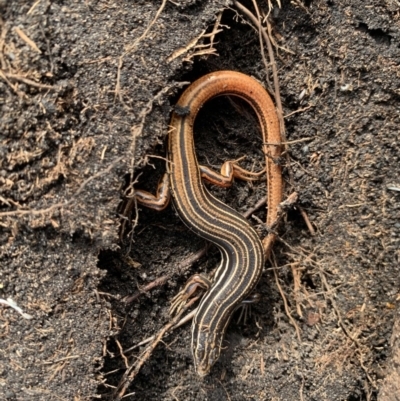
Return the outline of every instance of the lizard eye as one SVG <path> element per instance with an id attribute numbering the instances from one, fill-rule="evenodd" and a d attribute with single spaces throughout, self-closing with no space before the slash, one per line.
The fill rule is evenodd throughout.
<path id="1" fill-rule="evenodd" d="M 203 361 L 203 360 L 205 356 L 205 349 L 203 345 L 197 344 L 197 346 L 193 349 L 195 349 L 194 354 L 194 356 L 195 360 L 200 361 L 198 362 Z"/>
<path id="2" fill-rule="evenodd" d="M 219 356 L 218 348 L 216 347 L 215 347 L 211 349 L 209 356 L 209 363 L 211 367 L 217 360 Z"/>

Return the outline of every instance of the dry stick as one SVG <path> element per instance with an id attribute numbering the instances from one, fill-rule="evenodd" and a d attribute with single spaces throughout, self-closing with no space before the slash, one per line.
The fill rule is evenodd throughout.
<path id="1" fill-rule="evenodd" d="M 219 381 L 218 377 L 216 380 L 218 381 L 225 392 L 227 399 L 227 401 L 231 401 L 231 399 L 227 390 L 221 381 L 220 379 Z"/>
<path id="2" fill-rule="evenodd" d="M 220 12 L 218 15 L 213 28 L 212 32 L 205 36 L 210 36 L 210 45 L 209 43 L 210 48 L 213 48 L 214 44 L 214 40 L 216 35 L 223 30 L 218 29 L 220 25 L 223 13 L 224 12 Z"/>
<path id="3" fill-rule="evenodd" d="M 38 83 L 32 80 L 22 76 L 14 74 L 8 73 L 4 73 L 4 74 L 8 79 L 20 81 L 28 85 L 41 89 L 51 90 L 55 90 L 58 88 L 53 86 Z"/>
<path id="4" fill-rule="evenodd" d="M 197 307 L 185 316 L 177 323 L 172 327 L 171 326 L 171 331 L 176 329 L 182 326 L 188 322 L 192 320 L 197 311 Z M 155 339 L 156 335 L 154 335 L 145 339 L 129 348 L 123 351 L 126 355 L 127 354 L 135 349 L 147 344 Z"/>
<path id="5" fill-rule="evenodd" d="M 130 296 L 125 299 L 125 303 L 130 303 L 134 301 L 140 297 L 140 295 L 145 293 L 151 290 L 156 287 L 164 285 L 172 276 L 172 274 L 162 276 L 156 279 L 144 287 L 139 289 L 136 293 Z M 198 251 L 194 253 L 184 260 L 178 264 L 178 269 L 179 273 L 183 272 L 195 262 L 197 262 L 200 258 L 204 256 L 209 249 L 211 245 L 209 242 L 203 248 Z M 265 198 L 264 201 L 265 204 Z"/>
<path id="6" fill-rule="evenodd" d="M 243 216 L 247 219 L 256 211 L 260 208 L 266 203 L 267 199 L 267 197 L 263 197 L 258 201 L 254 207 L 243 213 Z"/>
<path id="7" fill-rule="evenodd" d="M 297 200 L 298 195 L 294 192 L 288 197 L 286 201 L 280 203 L 277 208 L 277 215 L 274 222 L 269 226 L 268 226 L 255 216 L 252 216 L 253 218 L 266 228 L 267 234 L 263 240 L 264 255 L 265 259 L 269 259 L 272 252 L 274 242 L 278 236 L 276 232 L 276 228 L 284 214 L 284 212 L 287 208 L 292 206 Z"/>
<path id="8" fill-rule="evenodd" d="M 31 7 L 27 13 L 27 15 L 28 15 L 32 14 L 37 5 L 39 4 L 41 0 L 37 0 Z"/>
<path id="9" fill-rule="evenodd" d="M 301 8 L 308 14 L 310 15 L 310 12 L 301 1 L 295 0 L 293 0 L 293 3 L 296 4 Z"/>
<path id="10" fill-rule="evenodd" d="M 24 33 L 24 31 L 18 27 L 17 26 L 14 30 L 18 35 L 31 49 L 40 54 L 42 53 L 41 51 L 33 40 L 28 37 L 28 35 Z"/>
<path id="11" fill-rule="evenodd" d="M 288 141 L 274 142 L 263 142 L 263 145 L 279 146 L 280 145 L 288 145 L 305 142 L 311 141 L 315 140 L 315 137 L 307 137 L 299 139 L 290 141 Z"/>
<path id="12" fill-rule="evenodd" d="M 313 227 L 312 224 L 309 219 L 307 214 L 306 213 L 303 208 L 299 208 L 301 214 L 309 230 L 311 235 L 314 236 L 316 235 L 316 232 Z"/>
<path id="13" fill-rule="evenodd" d="M 301 337 L 300 330 L 296 322 L 292 316 L 290 311 L 286 297 L 282 288 L 279 282 L 279 278 L 277 272 L 277 264 L 275 258 L 276 257 L 273 257 L 274 267 L 273 272 L 274 270 L 274 275 L 276 282 L 276 284 L 283 300 L 284 304 L 285 311 L 292 325 L 294 326 L 299 342 L 301 342 Z"/>
<path id="14" fill-rule="evenodd" d="M 301 273 L 302 269 L 300 268 L 296 268 L 299 263 L 300 262 L 295 262 L 290 264 L 290 267 L 292 272 L 294 287 L 293 289 L 294 297 L 296 305 L 297 313 L 300 317 L 301 318 L 303 318 L 303 314 L 301 308 L 301 304 L 299 300 L 299 296 L 301 285 L 301 280 L 300 282 L 301 277 Z"/>
<path id="15" fill-rule="evenodd" d="M 268 9 L 269 7 L 268 15 L 267 15 L 268 17 L 274 7 L 273 6 L 270 0 L 268 0 L 268 5 L 269 6 Z M 277 4 L 278 4 L 278 8 L 282 8 L 281 2 L 280 0 L 276 0 Z"/>
<path id="16" fill-rule="evenodd" d="M 312 104 L 303 108 L 298 109 L 285 115 L 284 117 L 285 119 L 293 115 L 298 113 L 303 112 L 315 106 Z"/>
<path id="17" fill-rule="evenodd" d="M 127 235 L 130 241 L 130 244 L 128 249 L 127 254 L 130 253 L 131 247 L 133 240 L 133 236 L 136 225 L 137 227 L 139 215 L 138 210 L 136 199 L 133 195 L 132 197 L 128 198 L 127 202 L 122 211 L 120 215 L 121 220 L 120 233 L 120 240 L 122 243 L 124 232 L 125 234 L 125 229 L 127 222 L 131 225 L 131 229 Z M 129 213 L 134 207 L 135 213 L 135 219 L 127 218 Z M 129 185 L 133 186 L 135 182 L 134 182 Z M 125 192 L 129 190 L 128 187 Z M 135 139 L 131 142 L 134 143 Z"/>
<path id="18" fill-rule="evenodd" d="M 148 284 L 144 287 L 140 289 L 135 293 L 129 297 L 125 298 L 125 303 L 130 303 L 134 301 L 139 298 L 141 294 L 147 292 L 156 287 L 164 285 L 170 277 L 169 275 L 165 275 L 165 276 L 160 277 Z"/>
<path id="19" fill-rule="evenodd" d="M 253 5 L 256 11 L 257 15 L 257 20 L 259 21 L 258 30 L 261 55 L 264 63 L 267 81 L 269 86 L 268 74 L 268 70 L 269 68 L 265 55 L 263 40 L 262 33 L 263 30 L 261 20 L 261 16 L 260 16 L 256 0 L 253 0 Z M 281 130 L 284 130 L 284 126 L 282 125 L 283 121 L 283 110 L 280 110 L 282 117 L 278 116 L 280 121 L 280 126 Z M 273 57 L 273 53 L 271 59 L 271 55 L 268 56 L 270 56 L 271 64 L 274 60 Z M 276 85 L 276 82 L 274 82 L 274 88 L 278 88 L 280 87 Z M 278 95 L 275 91 L 275 96 L 279 95 L 279 92 Z"/>
<path id="20" fill-rule="evenodd" d="M 117 345 L 119 349 L 121 357 L 123 358 L 125 365 L 125 366 L 128 370 L 129 367 L 129 363 L 128 360 L 123 351 L 123 349 L 120 343 L 116 338 L 115 340 Z"/>
<path id="21" fill-rule="evenodd" d="M 181 317 L 193 304 L 199 300 L 201 296 L 197 296 L 188 302 L 176 316 L 166 325 L 159 331 L 155 339 L 152 341 L 141 355 L 138 361 L 131 366 L 126 372 L 120 383 L 119 383 L 116 391 L 114 395 L 115 397 L 114 401 L 120 401 L 124 395 L 127 389 L 134 379 L 147 359 L 149 358 L 159 342 L 160 342 L 165 333 L 167 333 L 172 327 L 176 325 Z"/>
<path id="22" fill-rule="evenodd" d="M 2 78 L 19 97 L 24 97 L 25 95 L 25 94 L 21 92 L 15 87 L 12 84 L 8 79 L 4 73 L 0 70 L 0 78 Z"/>
<path id="23" fill-rule="evenodd" d="M 281 46 L 280 47 L 274 38 L 273 38 L 271 30 L 271 25 L 268 21 L 268 15 L 264 18 L 263 22 L 264 22 L 267 24 L 268 34 L 271 41 L 273 45 L 276 49 L 280 49 L 285 52 L 292 54 L 296 54 L 295 52 L 291 50 Z"/>

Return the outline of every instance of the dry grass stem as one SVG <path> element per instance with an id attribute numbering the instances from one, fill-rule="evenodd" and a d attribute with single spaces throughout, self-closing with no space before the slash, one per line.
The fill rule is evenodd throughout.
<path id="1" fill-rule="evenodd" d="M 144 364 L 150 357 L 156 347 L 161 341 L 164 335 L 176 325 L 180 320 L 183 314 L 196 302 L 201 298 L 198 296 L 189 301 L 173 319 L 160 330 L 154 339 L 146 348 L 139 357 L 135 363 L 134 363 L 128 368 L 118 386 L 114 396 L 115 401 L 119 401 L 123 398 L 125 393 L 127 389 L 134 379 L 139 372 L 141 368 Z"/>
<path id="2" fill-rule="evenodd" d="M 280 284 L 278 275 L 277 270 L 277 264 L 275 258 L 273 258 L 274 267 L 274 275 L 276 283 L 276 284 L 281 295 L 282 300 L 283 300 L 285 312 L 289 319 L 289 320 L 295 329 L 299 343 L 301 343 L 301 334 L 300 329 L 296 322 L 292 316 L 290 310 L 287 300 L 286 296 Z"/>
<path id="3" fill-rule="evenodd" d="M 41 51 L 33 40 L 30 39 L 20 28 L 16 27 L 15 30 L 15 31 L 18 35 L 27 45 L 31 47 L 31 49 L 40 54 L 42 53 Z"/>

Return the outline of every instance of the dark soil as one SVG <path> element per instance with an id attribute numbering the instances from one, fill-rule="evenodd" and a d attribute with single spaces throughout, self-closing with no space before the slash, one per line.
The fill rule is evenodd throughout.
<path id="1" fill-rule="evenodd" d="M 165 168 L 163 160 L 170 112 L 184 86 L 207 72 L 224 69 L 239 70 L 266 83 L 267 77 L 260 50 L 258 33 L 230 8 L 228 1 L 169 1 L 149 30 L 162 1 L 0 1 L 0 298 L 11 299 L 33 318 L 28 320 L 8 306 L 0 305 L 0 400 L 71 400 L 110 399 L 128 364 L 135 362 L 139 349 L 123 358 L 122 351 L 155 334 L 169 321 L 169 302 L 194 272 L 210 272 L 219 262 L 218 251 L 211 247 L 206 255 L 190 266 L 184 261 L 205 246 L 204 241 L 192 235 L 170 207 L 159 213 L 141 207 L 129 217 L 139 218 L 133 232 L 121 231 L 123 205 L 135 179 L 135 186 L 153 191 Z M 190 348 L 190 325 L 175 330 L 160 343 L 129 388 L 127 400 L 386 400 L 399 400 L 399 338 L 393 330 L 399 298 L 400 226 L 400 63 L 400 3 L 395 0 L 283 1 L 281 10 L 275 5 L 270 19 L 275 48 L 289 146 L 284 167 L 287 195 L 297 190 L 300 200 L 281 225 L 272 260 L 267 265 L 257 290 L 262 296 L 246 323 L 230 323 L 222 355 L 209 376 L 202 380 L 194 372 Z M 196 122 L 196 145 L 200 161 L 217 169 L 225 160 L 247 156 L 243 166 L 261 168 L 263 157 L 257 124 L 248 108 L 229 99 L 217 99 L 206 106 Z M 265 182 L 239 183 L 226 190 L 211 188 L 214 194 L 241 212 L 249 210 L 266 194 Z M 205 30 L 211 32 L 219 12 L 223 11 L 220 33 L 214 39 L 215 54 L 199 54 L 203 49 L 188 45 Z M 167 281 L 127 303 L 125 299 L 163 275 Z M 304 211 L 316 232 L 313 236 L 300 212 Z M 267 13 L 268 1 L 259 1 L 259 6 Z M 264 209 L 253 214 L 264 221 Z M 207 37 L 197 43 L 210 44 Z M 242 3 L 252 10 L 252 2 Z"/>

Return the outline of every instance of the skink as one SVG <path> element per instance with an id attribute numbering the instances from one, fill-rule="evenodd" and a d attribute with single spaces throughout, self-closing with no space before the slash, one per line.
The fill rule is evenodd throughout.
<path id="1" fill-rule="evenodd" d="M 198 164 L 194 148 L 193 127 L 196 116 L 203 105 L 212 98 L 224 95 L 234 96 L 244 99 L 254 110 L 261 126 L 264 153 L 266 157 L 266 168 L 268 192 L 267 199 L 267 227 L 276 219 L 278 206 L 282 199 L 282 183 L 281 168 L 278 162 L 281 151 L 281 139 L 278 119 L 273 102 L 263 87 L 254 79 L 241 73 L 232 71 L 219 71 L 204 76 L 196 81 L 186 89 L 178 101 L 170 123 L 167 173 L 158 189 L 156 197 L 144 191 L 136 190 L 135 195 L 138 202 L 157 209 L 164 208 L 169 199 L 167 187 L 170 187 L 174 205 L 180 217 L 187 226 L 199 236 L 216 244 L 221 253 L 222 260 L 207 291 L 201 300 L 192 323 L 192 352 L 197 373 L 202 376 L 206 375 L 219 357 L 223 339 L 232 314 L 237 308 L 252 292 L 260 278 L 265 260 L 269 255 L 276 234 L 270 232 L 263 241 L 243 216 L 211 195 L 202 182 L 202 178 L 218 185 L 227 186 L 231 184 L 233 177 L 249 180 L 260 174 L 247 172 L 234 162 L 225 162 L 219 174 Z M 191 284 L 179 294 L 175 303 L 184 302 L 187 297 L 186 292 Z M 201 285 L 208 285 L 207 280 L 200 280 Z"/>

